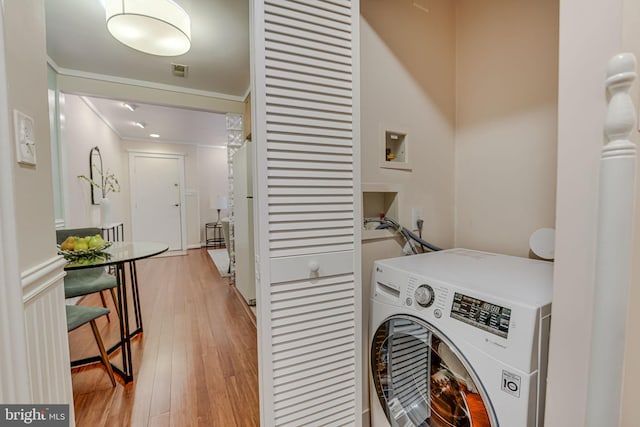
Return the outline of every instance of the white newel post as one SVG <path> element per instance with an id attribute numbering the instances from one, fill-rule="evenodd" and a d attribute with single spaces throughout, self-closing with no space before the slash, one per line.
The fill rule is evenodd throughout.
<path id="1" fill-rule="evenodd" d="M 636 60 L 633 54 L 624 53 L 615 56 L 608 64 L 606 85 L 611 95 L 605 122 L 605 134 L 608 142 L 602 148 L 599 193 L 595 290 L 594 295 L 592 339 L 586 423 L 588 427 L 618 426 L 619 422 L 628 292 L 631 280 L 632 262 L 632 238 L 635 188 L 636 146 L 628 138 L 635 125 L 636 113 L 628 91 L 636 77 Z"/>

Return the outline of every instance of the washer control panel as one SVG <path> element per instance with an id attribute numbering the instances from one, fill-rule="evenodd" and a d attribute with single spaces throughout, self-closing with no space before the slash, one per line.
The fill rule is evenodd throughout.
<path id="1" fill-rule="evenodd" d="M 422 307 L 426 308 L 432 305 L 435 299 L 435 294 L 433 289 L 430 285 L 426 284 L 422 284 L 417 287 L 414 293 L 414 298 L 418 305 Z"/>
<path id="2" fill-rule="evenodd" d="M 445 286 L 439 286 L 429 282 L 426 278 L 414 275 L 409 275 L 407 285 L 407 292 L 405 301 L 405 305 L 420 310 L 430 308 L 434 309 L 434 314 L 438 320 L 444 314 L 447 310 L 447 300 L 449 296 L 449 289 Z"/>

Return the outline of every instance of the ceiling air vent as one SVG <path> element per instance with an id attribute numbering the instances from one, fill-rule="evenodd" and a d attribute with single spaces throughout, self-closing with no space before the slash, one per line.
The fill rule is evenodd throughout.
<path id="1" fill-rule="evenodd" d="M 177 64 L 172 63 L 171 65 L 172 75 L 179 77 L 186 78 L 188 73 L 188 69 L 189 67 L 187 65 Z"/>

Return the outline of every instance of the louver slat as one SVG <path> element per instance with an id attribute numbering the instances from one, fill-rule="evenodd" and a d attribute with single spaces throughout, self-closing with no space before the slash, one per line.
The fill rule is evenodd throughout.
<path id="1" fill-rule="evenodd" d="M 273 394 L 267 397 L 267 426 L 299 426 L 360 425 L 360 348 L 359 289 L 354 281 L 356 195 L 353 184 L 360 174 L 354 167 L 354 135 L 358 132 L 354 121 L 353 28 L 358 19 L 357 6 L 350 1 L 265 0 L 262 26 L 256 34 L 262 34 L 259 70 L 264 93 L 258 93 L 259 142 L 267 154 L 261 165 L 261 180 L 266 196 L 260 211 L 269 262 L 269 277 L 262 278 L 262 291 L 264 295 L 269 354 L 266 371 Z"/>

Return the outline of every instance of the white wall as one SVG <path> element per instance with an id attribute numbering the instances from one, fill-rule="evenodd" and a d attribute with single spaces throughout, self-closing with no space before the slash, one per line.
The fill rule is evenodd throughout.
<path id="1" fill-rule="evenodd" d="M 80 96 L 69 94 L 62 94 L 60 105 L 61 114 L 65 116 L 61 123 L 61 147 L 63 151 L 62 170 L 64 183 L 65 223 L 65 228 L 74 228 L 100 225 L 100 215 L 99 206 L 91 204 L 90 184 L 76 177 L 83 174 L 88 177 L 90 173 L 89 154 L 93 147 L 98 146 L 102 156 L 104 170 L 113 172 L 124 189 L 128 180 L 128 170 L 122 165 L 120 138 L 89 106 Z M 108 193 L 111 204 L 111 222 L 125 221 L 128 214 L 126 210 L 128 203 L 128 192 Z M 125 238 L 130 238 L 130 229 L 125 227 Z"/>
<path id="2" fill-rule="evenodd" d="M 127 182 L 123 187 L 128 203 L 129 193 L 128 173 L 129 163 L 129 151 L 140 151 L 154 153 L 181 154 L 185 156 L 185 178 L 187 209 L 187 245 L 191 248 L 199 247 L 204 240 L 204 223 L 217 219 L 217 212 L 213 213 L 209 208 L 209 195 L 227 194 L 227 170 L 226 149 L 216 149 L 188 144 L 174 144 L 151 142 L 122 140 L 121 144 L 122 148 L 121 155 L 122 166 L 127 176 Z M 127 204 L 126 222 L 125 227 L 130 230 L 130 211 L 129 204 Z M 226 213 L 221 212 L 221 216 Z"/>
<path id="3" fill-rule="evenodd" d="M 215 204 L 217 195 L 222 195 L 228 197 L 228 167 L 227 150 L 214 147 L 198 146 L 197 150 L 198 154 L 198 185 L 200 197 L 200 226 L 199 241 L 205 244 L 205 232 L 204 228 L 206 223 L 216 221 L 218 217 L 217 210 L 211 208 L 211 199 Z M 228 215 L 228 210 L 221 210 L 220 217 L 222 218 Z"/>
<path id="4" fill-rule="evenodd" d="M 455 241 L 457 246 L 521 256 L 529 256 L 528 240 L 532 232 L 541 227 L 555 227 L 555 207 L 558 21 L 558 0 L 521 1 L 489 0 L 458 0 L 456 11 L 456 203 Z"/>
<path id="5" fill-rule="evenodd" d="M 187 214 L 187 247 L 198 247 L 205 241 L 204 232 L 204 223 L 214 221 L 217 217 L 217 212 L 210 209 L 210 198 L 222 194 L 226 195 L 228 190 L 227 182 L 228 174 L 226 149 L 215 148 L 190 144 L 166 144 L 154 142 L 134 141 L 122 141 L 119 137 L 89 106 L 81 96 L 65 93 L 61 102 L 61 112 L 65 118 L 61 123 L 61 137 L 63 153 L 63 174 L 65 182 L 66 228 L 72 228 L 98 225 L 100 221 L 99 206 L 91 204 L 89 184 L 77 178 L 78 174 L 89 176 L 89 151 L 95 146 L 99 147 L 103 158 L 104 168 L 114 172 L 121 185 L 121 192 L 108 194 L 111 201 L 111 221 L 116 222 L 122 221 L 125 225 L 125 239 L 131 239 L 130 207 L 130 194 L 128 160 L 128 150 L 169 153 L 186 154 L 185 161 Z M 220 216 L 227 215 L 224 210 Z M 221 144 L 225 141 L 213 141 Z"/>

